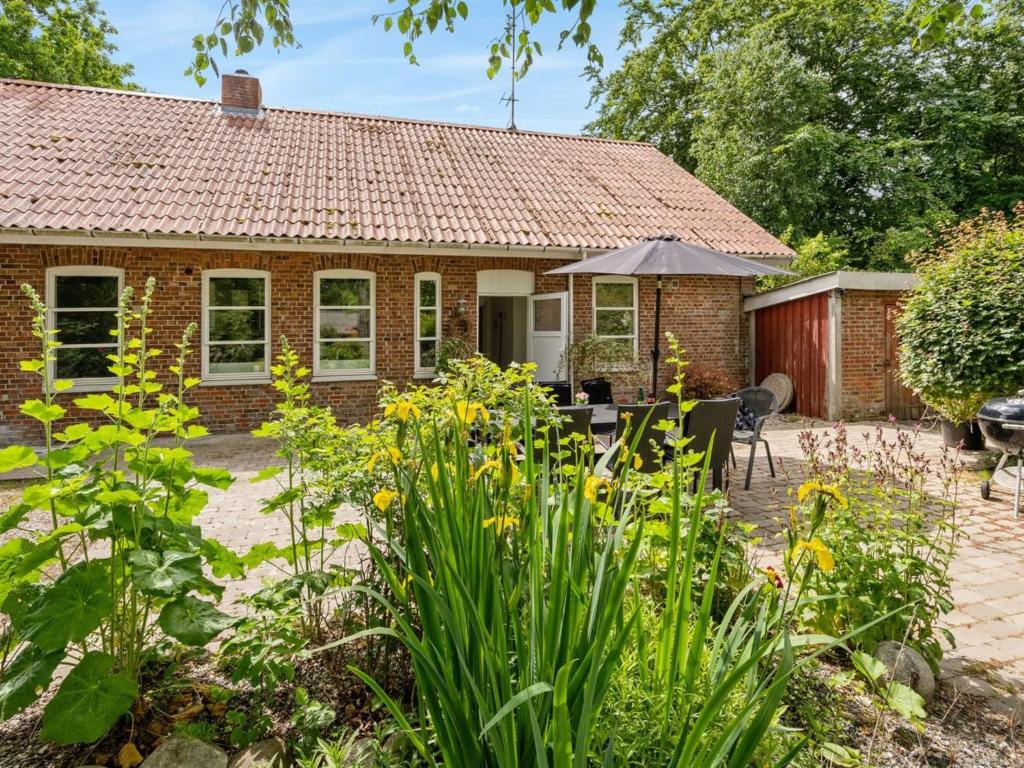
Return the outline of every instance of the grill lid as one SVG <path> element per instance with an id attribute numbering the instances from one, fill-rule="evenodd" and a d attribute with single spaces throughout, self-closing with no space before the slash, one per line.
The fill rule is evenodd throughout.
<path id="1" fill-rule="evenodd" d="M 998 398 L 987 401 L 980 408 L 977 415 L 979 419 L 998 422 L 1024 423 L 1024 397 L 1018 396 L 1007 398 Z"/>

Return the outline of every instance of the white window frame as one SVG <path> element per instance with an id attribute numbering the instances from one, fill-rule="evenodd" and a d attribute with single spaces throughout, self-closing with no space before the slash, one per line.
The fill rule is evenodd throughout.
<path id="1" fill-rule="evenodd" d="M 638 281 L 636 277 L 603 275 L 593 277 L 592 296 L 592 327 L 594 335 L 607 339 L 632 339 L 634 356 L 639 353 L 639 298 Z M 613 336 L 599 335 L 597 329 L 597 315 L 599 311 L 621 311 L 632 310 L 633 316 L 633 334 L 629 336 Z M 597 293 L 599 284 L 627 284 L 632 286 L 633 300 L 633 307 L 597 307 Z"/>
<path id="2" fill-rule="evenodd" d="M 203 269 L 202 274 L 202 379 L 204 383 L 220 385 L 266 383 L 270 382 L 270 369 L 272 353 L 271 340 L 271 272 L 263 270 L 223 268 L 224 269 Z M 210 311 L 220 309 L 256 309 L 260 307 L 210 306 L 210 280 L 219 278 L 262 278 L 264 282 L 264 303 L 263 308 L 265 321 L 264 346 L 264 371 L 248 373 L 210 373 L 209 352 L 211 344 L 209 337 L 210 325 Z M 212 342 L 213 347 L 222 343 Z"/>
<path id="3" fill-rule="evenodd" d="M 319 380 L 371 380 L 376 378 L 376 272 L 352 269 L 332 269 L 314 272 L 314 309 L 313 316 L 314 334 L 313 343 L 314 379 Z M 350 338 L 343 341 L 369 341 L 369 368 L 337 370 L 333 369 L 321 370 L 320 361 L 320 312 L 322 308 L 320 298 L 321 280 L 333 278 L 368 279 L 370 284 L 369 305 L 355 305 L 348 307 L 337 307 L 328 304 L 327 309 L 369 309 L 370 313 L 369 338 Z"/>
<path id="4" fill-rule="evenodd" d="M 428 377 L 436 375 L 436 366 L 422 366 L 420 356 L 420 342 L 425 341 L 435 341 L 435 356 L 442 339 L 442 276 L 436 272 L 419 272 L 414 277 L 414 377 Z M 435 335 L 428 337 L 422 336 L 420 325 L 421 309 L 434 310 L 436 314 Z M 423 282 L 432 282 L 436 283 L 435 302 L 434 307 L 421 307 L 420 300 L 421 293 L 420 289 Z"/>
<path id="5" fill-rule="evenodd" d="M 56 306 L 56 283 L 58 277 L 79 276 L 116 276 L 118 280 L 117 294 L 118 300 L 124 289 L 124 270 L 116 267 L 89 265 L 69 265 L 49 268 L 46 271 L 46 289 L 45 302 L 47 307 L 46 326 L 48 330 L 55 330 L 55 317 L 57 312 L 92 311 L 107 311 L 107 307 L 85 308 L 63 308 Z M 117 376 L 110 375 L 102 377 L 86 377 L 71 379 L 72 387 L 66 391 L 75 392 L 104 391 L 117 383 Z M 47 362 L 49 379 L 51 386 L 56 377 L 56 359 Z M 103 344 L 61 344 L 65 348 L 106 348 Z M 117 338 L 111 337 L 111 352 L 117 352 Z M 111 310 L 116 312 L 119 308 L 115 305 Z M 61 342 L 59 333 L 54 338 Z"/>

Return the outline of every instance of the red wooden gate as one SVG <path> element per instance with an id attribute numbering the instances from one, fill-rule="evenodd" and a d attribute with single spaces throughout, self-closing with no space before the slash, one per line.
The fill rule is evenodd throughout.
<path id="1" fill-rule="evenodd" d="M 778 372 L 786 374 L 794 384 L 793 410 L 801 415 L 825 419 L 829 340 L 828 327 L 828 292 L 813 295 L 759 309 L 755 313 L 755 378 L 758 383 L 771 373 Z"/>

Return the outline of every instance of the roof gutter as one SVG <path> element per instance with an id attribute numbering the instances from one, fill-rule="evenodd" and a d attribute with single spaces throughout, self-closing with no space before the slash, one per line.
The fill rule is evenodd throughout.
<path id="1" fill-rule="evenodd" d="M 238 236 L 125 233 L 91 230 L 66 230 L 23 228 L 0 228 L 0 244 L 37 245 L 87 245 L 91 247 L 127 247 L 243 251 L 369 254 L 420 255 L 427 253 L 442 256 L 486 255 L 574 260 L 605 251 L 598 249 L 490 244 L 447 244 L 365 240 Z"/>
<path id="2" fill-rule="evenodd" d="M 91 247 L 123 247 L 237 251 L 412 255 L 473 256 L 488 255 L 514 257 L 577 260 L 602 254 L 612 249 L 598 248 L 543 246 L 527 246 L 511 244 L 471 244 L 386 241 L 372 241 L 360 239 L 339 239 L 182 234 L 159 234 L 89 230 L 73 230 L 13 227 L 0 229 L 0 244 L 29 245 L 87 245 Z M 784 266 L 790 262 L 789 257 L 761 254 L 735 254 L 743 258 Z"/>

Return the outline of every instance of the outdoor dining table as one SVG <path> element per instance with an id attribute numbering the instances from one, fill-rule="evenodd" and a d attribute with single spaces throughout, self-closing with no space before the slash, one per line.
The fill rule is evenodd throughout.
<path id="1" fill-rule="evenodd" d="M 617 423 L 619 404 L 600 404 L 592 406 L 591 432 L 602 434 L 613 433 Z M 678 404 L 672 401 L 669 405 L 668 418 L 672 420 L 678 419 Z"/>

